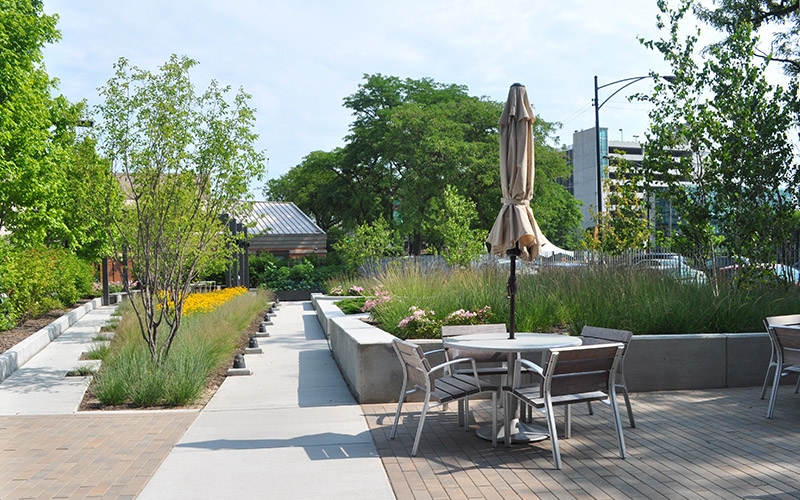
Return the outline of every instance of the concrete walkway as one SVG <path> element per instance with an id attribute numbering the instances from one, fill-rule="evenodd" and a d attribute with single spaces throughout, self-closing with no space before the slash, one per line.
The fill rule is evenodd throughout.
<path id="1" fill-rule="evenodd" d="M 350 395 L 330 354 L 326 340 L 309 302 L 282 303 L 269 329 L 270 337 L 258 339 L 263 353 L 244 357 L 252 375 L 228 377 L 203 411 L 76 412 L 89 379 L 63 376 L 76 367 L 78 357 L 93 343 L 100 326 L 109 319 L 114 306 L 91 311 L 0 384 L 0 420 L 0 447 L 3 451 L 4 467 L 0 467 L 0 499 L 28 498 L 257 499 L 266 498 L 395 499 L 361 408 Z"/>

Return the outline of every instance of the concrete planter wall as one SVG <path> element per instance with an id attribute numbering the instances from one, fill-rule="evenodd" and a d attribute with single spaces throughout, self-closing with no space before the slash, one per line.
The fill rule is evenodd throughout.
<path id="1" fill-rule="evenodd" d="M 315 292 L 308 290 L 279 290 L 274 292 L 280 301 L 301 301 L 310 300 L 313 293 Z"/>
<path id="2" fill-rule="evenodd" d="M 102 298 L 96 298 L 71 310 L 45 327 L 39 330 L 8 350 L 0 354 L 0 383 L 7 378 L 53 340 L 60 336 L 63 332 L 79 320 L 87 313 L 102 306 Z M 123 293 L 113 293 L 109 295 L 109 304 L 116 304 L 121 302 L 126 295 Z"/>
<path id="3" fill-rule="evenodd" d="M 629 389 L 633 392 L 754 386 L 762 385 L 770 356 L 770 342 L 767 333 L 691 334 L 635 336 L 626 359 L 626 378 Z M 332 302 L 341 298 L 312 294 L 312 299 L 321 325 L 329 339 L 334 356 L 346 381 L 359 403 L 375 403 L 396 402 L 401 386 L 401 369 L 391 345 L 392 335 L 363 321 L 357 316 L 343 314 Z M 417 342 L 427 351 L 442 348 L 441 340 L 422 340 Z"/>

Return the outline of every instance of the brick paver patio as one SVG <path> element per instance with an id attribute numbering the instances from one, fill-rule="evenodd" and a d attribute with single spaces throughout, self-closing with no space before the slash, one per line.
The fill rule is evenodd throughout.
<path id="1" fill-rule="evenodd" d="M 800 498 L 800 465 L 796 451 L 800 436 L 800 398 L 786 385 L 779 396 L 774 420 L 765 419 L 767 401 L 759 399 L 760 388 L 641 393 L 632 394 L 637 428 L 624 427 L 629 457 L 624 461 L 617 456 L 616 441 L 606 405 L 595 405 L 595 416 L 589 416 L 583 405 L 574 409 L 573 438 L 562 441 L 563 470 L 554 471 L 548 442 L 495 449 L 474 434 L 475 423 L 469 433 L 458 427 L 454 407 L 446 412 L 433 409 L 426 424 L 417 458 L 409 456 L 416 420 L 409 422 L 405 411 L 396 440 L 388 440 L 395 404 L 362 406 L 397 499 L 507 499 L 511 498 L 588 499 L 768 499 L 779 500 Z M 194 412 L 148 411 L 144 412 L 96 412 L 56 416 L 0 416 L 0 499 L 134 499 L 198 414 Z M 478 422 L 489 422 L 488 401 L 472 401 Z M 405 409 L 419 411 L 420 404 L 407 404 Z"/>
<path id="2" fill-rule="evenodd" d="M 198 415 L 197 411 L 142 411 L 138 412 L 90 412 L 67 415 L 25 416 L 0 416 L 0 499 L 135 499 L 178 441 Z"/>
<path id="3" fill-rule="evenodd" d="M 767 400 L 759 400 L 760 388 L 640 393 L 632 395 L 637 427 L 632 430 L 623 419 L 628 458 L 620 460 L 608 406 L 595 404 L 595 416 L 589 416 L 584 404 L 573 409 L 573 438 L 561 441 L 563 470 L 554 470 L 548 441 L 496 449 L 473 433 L 458 428 L 455 411 L 432 410 L 427 419 L 417 457 L 409 457 L 417 420 L 409 421 L 408 410 L 419 411 L 421 404 L 406 404 L 396 440 L 388 440 L 396 405 L 363 405 L 374 439 L 398 499 L 509 499 L 513 498 L 592 499 L 770 499 L 779 500 L 800 498 L 800 461 L 797 454 L 797 444 L 800 440 L 800 397 L 788 386 L 781 389 L 774 419 L 765 419 Z M 478 422 L 489 422 L 489 402 L 472 401 Z"/>

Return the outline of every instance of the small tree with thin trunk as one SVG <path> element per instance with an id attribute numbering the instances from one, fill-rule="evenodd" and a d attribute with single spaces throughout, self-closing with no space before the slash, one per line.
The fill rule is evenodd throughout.
<path id="1" fill-rule="evenodd" d="M 220 215 L 243 213 L 242 200 L 248 198 L 248 182 L 263 175 L 263 154 L 255 150 L 254 112 L 247 102 L 249 96 L 241 90 L 229 101 L 230 87 L 220 87 L 214 80 L 205 92 L 198 94 L 189 78 L 189 70 L 198 63 L 194 60 L 173 55 L 155 74 L 132 66 L 123 58 L 115 64 L 115 74 L 100 91 L 105 101 L 98 108 L 102 151 L 112 162 L 126 199 L 121 211 L 107 213 L 109 232 L 118 255 L 125 253 L 141 294 L 141 302 L 132 300 L 143 336 L 155 362 L 159 364 L 167 358 L 181 322 L 183 303 L 200 271 L 228 257 L 233 245 Z"/>

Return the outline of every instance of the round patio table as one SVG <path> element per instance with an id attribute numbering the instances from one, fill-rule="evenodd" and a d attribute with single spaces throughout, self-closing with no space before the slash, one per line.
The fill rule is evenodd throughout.
<path id="1" fill-rule="evenodd" d="M 508 385 L 514 385 L 514 362 L 522 353 L 539 352 L 552 348 L 574 346 L 583 344 L 580 338 L 558 334 L 544 333 L 516 333 L 514 339 L 508 339 L 508 333 L 477 333 L 444 338 L 443 343 L 445 348 L 456 351 L 486 351 L 498 353 L 503 353 L 507 355 L 507 369 Z M 516 404 L 511 408 L 505 411 L 512 411 L 515 417 L 511 421 L 511 442 L 528 442 L 546 439 L 549 435 L 546 427 L 527 424 L 523 422 L 516 416 L 517 408 Z M 491 426 L 485 426 L 478 429 L 478 436 L 491 441 Z M 504 427 L 500 427 L 497 438 L 499 442 L 505 439 Z"/>

